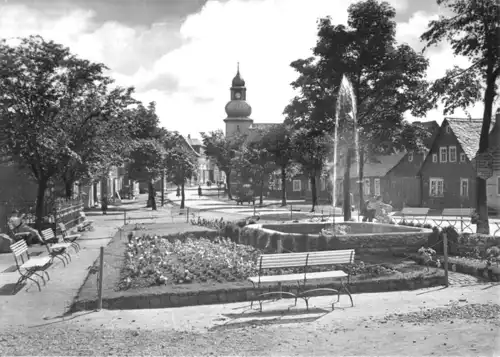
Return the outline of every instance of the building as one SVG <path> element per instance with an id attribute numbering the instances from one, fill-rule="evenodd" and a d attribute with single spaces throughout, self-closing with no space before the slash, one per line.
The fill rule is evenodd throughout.
<path id="1" fill-rule="evenodd" d="M 383 190 L 387 197 L 387 202 L 392 202 L 392 205 L 399 208 L 407 206 L 414 207 L 420 206 L 422 197 L 421 192 L 421 180 L 418 174 L 431 148 L 440 128 L 439 124 L 435 121 L 427 122 L 414 122 L 414 124 L 418 124 L 428 131 L 430 135 L 424 140 L 424 145 L 426 149 L 419 152 L 407 152 L 396 165 L 387 172 L 384 178 L 385 181 Z"/>
<path id="2" fill-rule="evenodd" d="M 210 158 L 206 157 L 204 147 L 201 139 L 193 138 L 188 134 L 187 138 L 185 138 L 186 142 L 191 145 L 194 151 L 199 155 L 198 160 L 198 167 L 195 179 L 193 180 L 194 184 L 204 184 L 208 181 L 215 182 L 221 181 L 225 181 L 225 174 L 221 171 L 217 167 Z"/>
<path id="3" fill-rule="evenodd" d="M 252 113 L 252 109 L 246 100 L 247 98 L 247 90 L 245 81 L 241 76 L 238 63 L 236 76 L 233 78 L 230 90 L 230 101 L 226 104 L 225 109 L 227 116 L 224 120 L 225 124 L 225 133 L 227 138 L 239 133 L 248 135 L 247 137 L 247 141 L 252 141 L 257 139 L 258 135 L 258 130 L 273 125 L 281 125 L 281 123 L 277 124 L 265 123 L 262 124 L 254 123 L 254 120 L 250 117 Z M 236 192 L 238 186 L 241 178 L 237 176 L 237 173 L 233 173 L 231 179 L 231 192 Z"/>
<path id="4" fill-rule="evenodd" d="M 430 151 L 425 160 L 419 172 L 421 180 L 422 201 L 421 206 L 433 209 L 454 208 L 470 208 L 476 206 L 476 171 L 472 162 L 478 150 L 482 119 L 452 118 L 445 118 L 434 141 Z"/>

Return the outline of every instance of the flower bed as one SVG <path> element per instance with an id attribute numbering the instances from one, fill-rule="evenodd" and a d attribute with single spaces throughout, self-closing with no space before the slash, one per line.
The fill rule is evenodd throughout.
<path id="1" fill-rule="evenodd" d="M 172 237 L 147 236 L 137 237 L 129 236 L 129 242 L 126 247 L 125 258 L 125 265 L 121 272 L 120 281 L 117 287 L 121 290 L 168 284 L 173 285 L 214 282 L 221 283 L 245 281 L 248 277 L 258 275 L 258 256 L 264 254 L 262 250 L 246 245 L 238 244 L 227 238 L 216 237 L 212 238 Z M 311 271 L 315 271 L 344 269 L 349 271 L 355 280 L 362 280 L 387 277 L 414 278 L 431 274 L 424 268 L 417 265 L 411 266 L 398 262 L 398 264 L 387 263 L 375 264 L 366 264 L 362 261 L 358 261 L 354 264 L 347 266 L 335 265 L 315 267 L 311 267 Z M 291 269 L 270 269 L 263 272 L 268 275 L 295 273 L 303 272 L 301 267 Z"/>

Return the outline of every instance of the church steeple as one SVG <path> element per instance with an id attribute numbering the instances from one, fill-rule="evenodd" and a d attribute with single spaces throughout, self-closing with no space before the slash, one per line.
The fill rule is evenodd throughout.
<path id="1" fill-rule="evenodd" d="M 239 62 L 237 64 L 237 73 L 235 77 L 234 77 L 232 81 L 232 85 L 230 89 L 231 95 L 230 99 L 233 100 L 246 100 L 246 91 L 245 82 L 240 73 Z"/>
<path id="2" fill-rule="evenodd" d="M 231 95 L 230 100 L 226 105 L 225 109 L 227 117 L 224 121 L 226 124 L 226 136 L 230 136 L 238 132 L 245 132 L 249 129 L 253 122 L 253 121 L 250 117 L 252 110 L 251 106 L 246 101 L 246 89 L 245 82 L 240 74 L 239 61 L 238 63 L 236 76 L 233 78 L 230 90 Z"/>

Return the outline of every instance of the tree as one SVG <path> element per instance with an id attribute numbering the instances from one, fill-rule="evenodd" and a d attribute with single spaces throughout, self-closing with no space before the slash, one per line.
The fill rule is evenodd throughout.
<path id="1" fill-rule="evenodd" d="M 282 125 L 273 125 L 263 133 L 262 139 L 262 145 L 270 155 L 269 159 L 277 166 L 280 172 L 281 185 L 282 189 L 282 206 L 286 206 L 287 202 L 286 191 L 286 183 L 287 179 L 291 179 L 298 173 L 298 169 L 293 160 L 293 149 L 292 142 L 293 128 L 289 125 L 284 124 Z"/>
<path id="2" fill-rule="evenodd" d="M 406 44 L 397 45 L 395 38 L 396 22 L 394 21 L 395 11 L 388 3 L 374 0 L 366 0 L 351 5 L 348 10 L 348 26 L 340 25 L 333 25 L 330 18 L 320 19 L 318 27 L 318 41 L 313 50 L 314 57 L 293 62 L 291 66 L 299 72 L 299 78 L 291 84 L 295 89 L 299 89 L 300 93 L 285 111 L 288 120 L 296 126 L 307 126 L 317 133 L 326 132 L 333 134 L 335 127 L 335 107 L 347 105 L 343 101 L 349 102 L 347 106 L 356 109 L 356 126 L 359 130 L 359 150 L 360 154 L 359 173 L 360 207 L 364 201 L 362 188 L 363 168 L 365 161 L 378 153 L 389 154 L 397 144 L 403 144 L 402 140 L 387 140 L 387 138 L 398 138 L 408 126 L 404 119 L 404 113 L 410 111 L 415 116 L 423 116 L 432 105 L 423 94 L 429 84 L 424 80 L 428 61 Z M 346 162 L 346 172 L 350 173 L 350 165 L 355 159 L 353 143 L 354 135 L 346 133 L 342 128 L 338 128 L 343 145 L 339 144 L 348 158 Z M 349 200 L 349 185 L 350 175 L 344 177 L 344 203 Z M 339 127 L 345 120 L 352 109 L 346 109 L 340 114 Z M 350 217 L 349 205 L 344 205 L 344 217 Z M 342 85 L 343 75 L 351 81 L 349 85 Z M 404 148 L 412 150 L 412 142 L 405 142 Z M 415 131 L 419 136 L 428 134 Z M 354 129 L 348 124 L 349 131 Z"/>
<path id="3" fill-rule="evenodd" d="M 448 17 L 442 16 L 437 20 L 430 21 L 426 32 L 420 38 L 426 42 L 426 48 L 440 43 L 444 40 L 449 42 L 455 55 L 468 57 L 471 63 L 470 67 L 463 69 L 456 67 L 446 72 L 445 76 L 434 83 L 432 90 L 435 100 L 440 100 L 445 104 L 444 113 L 451 113 L 458 107 L 465 109 L 483 97 L 484 111 L 478 153 L 480 155 L 487 152 L 489 148 L 488 136 L 491 124 L 493 107 L 497 93 L 497 81 L 500 75 L 500 54 L 499 50 L 500 36 L 500 4 L 495 0 L 437 0 L 438 4 L 450 10 L 453 14 Z M 476 184 L 477 200 L 476 204 L 479 217 L 477 227 L 477 233 L 489 234 L 489 228 L 487 202 L 487 191 L 486 180 L 476 177 Z"/>
<path id="4" fill-rule="evenodd" d="M 202 137 L 206 156 L 213 159 L 219 170 L 225 173 L 226 177 L 226 184 L 228 192 L 228 198 L 232 200 L 231 187 L 231 174 L 234 169 L 234 158 L 236 157 L 236 153 L 241 150 L 243 144 L 246 136 L 242 135 L 235 135 L 227 138 L 221 130 L 217 130 L 209 133 L 210 134 L 200 133 Z"/>
<path id="5" fill-rule="evenodd" d="M 153 211 L 157 209 L 156 204 L 154 184 L 162 175 L 166 167 L 167 149 L 166 144 L 174 135 L 159 127 L 159 119 L 156 113 L 156 107 L 154 102 L 151 102 L 146 109 L 142 104 L 128 111 L 128 115 L 132 118 L 131 122 L 135 125 L 135 129 L 132 133 L 133 142 L 128 169 L 129 176 L 133 179 L 138 181 L 147 182 L 148 186 L 148 207 L 151 206 Z"/>
<path id="6" fill-rule="evenodd" d="M 108 91 L 108 85 L 113 82 L 109 80 L 102 83 L 90 93 L 83 95 L 67 107 L 71 109 L 67 115 L 71 120 L 73 125 L 67 129 L 70 136 L 69 146 L 74 155 L 67 155 L 66 159 L 61 161 L 60 175 L 65 187 L 65 193 L 68 198 L 72 196 L 72 189 L 74 181 L 90 181 L 101 178 L 107 172 L 111 166 L 118 166 L 122 164 L 131 150 L 132 139 L 131 118 L 123 114 L 127 107 L 136 102 L 131 97 L 132 89 L 116 88 Z"/>
<path id="7" fill-rule="evenodd" d="M 271 155 L 261 140 L 255 140 L 245 145 L 242 149 L 240 153 L 235 159 L 235 165 L 236 169 L 243 173 L 243 176 L 248 175 L 252 180 L 254 187 L 259 186 L 259 202 L 261 206 L 263 203 L 263 196 L 265 183 L 268 182 L 271 174 L 274 170 L 275 166 L 272 161 Z"/>
<path id="8" fill-rule="evenodd" d="M 197 158 L 194 151 L 183 144 L 184 139 L 182 139 L 178 133 L 172 133 L 166 141 L 167 151 L 166 156 L 167 178 L 168 180 L 181 188 L 181 203 L 180 207 L 181 209 L 185 207 L 185 184 L 187 180 L 192 178 L 196 170 L 196 162 Z"/>
<path id="9" fill-rule="evenodd" d="M 312 207 L 311 212 L 314 212 L 318 202 L 317 197 L 316 178 L 320 176 L 323 170 L 329 151 L 330 153 L 332 140 L 327 135 L 319 135 L 304 128 L 302 128 L 295 131 L 292 138 L 292 143 L 294 159 L 300 164 L 304 173 L 306 173 L 311 184 L 312 200 Z"/>
<path id="10" fill-rule="evenodd" d="M 72 128 L 79 125 L 74 121 L 74 116 L 69 115 L 72 104 L 98 82 L 106 81 L 102 74 L 104 66 L 100 64 L 93 64 L 78 58 L 70 53 L 68 48 L 37 36 L 32 36 L 21 40 L 18 45 L 12 46 L 0 41 L 0 106 L 0 120 L 2 128 L 7 134 L 2 143 L 3 153 L 13 161 L 28 169 L 38 185 L 36 205 L 36 225 L 40 228 L 44 212 L 44 198 L 47 186 L 59 176 L 61 168 L 69 158 L 79 161 L 80 157 L 72 146 L 74 140 Z M 101 109 L 85 117 L 99 117 L 104 113 Z"/>

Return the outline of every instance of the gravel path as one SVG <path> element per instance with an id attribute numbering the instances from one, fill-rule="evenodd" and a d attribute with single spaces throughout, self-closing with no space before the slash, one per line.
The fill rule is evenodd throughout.
<path id="1" fill-rule="evenodd" d="M 66 322 L 21 330 L 0 331 L 0 355 L 7 355 L 147 355 L 220 356 L 227 355 L 250 356 L 275 356 L 336 355 L 414 355 L 493 356 L 499 353 L 500 304 L 461 304 L 453 303 L 449 306 L 402 314 L 390 314 L 382 318 L 356 318 L 349 320 L 334 320 L 326 324 L 297 323 L 274 325 L 270 323 L 243 325 L 239 328 L 213 328 L 204 332 L 175 330 L 166 328 L 144 329 L 129 324 L 129 328 L 109 328 L 104 324 L 98 328 L 86 327 L 85 322 L 71 320 Z"/>

